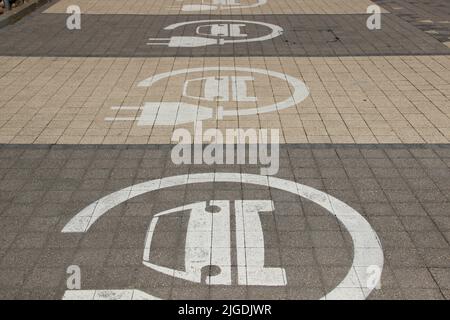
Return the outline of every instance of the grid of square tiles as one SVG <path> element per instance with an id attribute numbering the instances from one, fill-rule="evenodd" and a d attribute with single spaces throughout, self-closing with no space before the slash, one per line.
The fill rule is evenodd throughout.
<path id="1" fill-rule="evenodd" d="M 60 230 L 77 211 L 103 195 L 141 181 L 188 173 L 226 171 L 256 173 L 257 167 L 245 166 L 174 166 L 170 159 L 170 146 L 153 147 L 139 146 L 9 147 L 0 147 L 0 298 L 60 298 L 66 284 L 66 266 L 75 263 L 83 267 L 83 286 L 97 288 L 137 286 L 163 298 L 184 298 L 187 291 L 192 299 L 221 298 L 317 298 L 336 283 L 348 269 L 348 236 L 333 219 L 307 202 L 295 203 L 273 191 L 232 186 L 199 186 L 195 189 L 179 188 L 155 195 L 151 199 L 137 198 L 110 211 L 107 216 L 86 235 L 61 234 Z M 450 298 L 449 263 L 450 220 L 448 214 L 450 207 L 450 152 L 448 147 L 378 146 L 340 146 L 288 145 L 281 148 L 281 168 L 277 177 L 299 182 L 326 192 L 344 201 L 363 215 L 377 231 L 383 246 L 386 262 L 382 277 L 382 288 L 373 292 L 369 299 L 394 299 L 398 298 L 435 299 Z M 146 271 L 134 272 L 141 265 L 143 238 L 151 214 L 183 198 L 186 203 L 225 194 L 234 199 L 267 197 L 275 201 L 281 210 L 274 216 L 280 241 L 289 243 L 283 247 L 273 247 L 271 252 L 290 268 L 298 269 L 307 280 L 278 290 L 240 287 L 212 288 L 187 287 L 180 282 L 161 276 L 155 277 Z M 168 229 L 160 238 L 159 244 L 178 249 L 179 229 Z M 296 214 L 286 216 L 279 213 L 291 210 L 294 205 Z"/>
<path id="2" fill-rule="evenodd" d="M 142 59 L 114 58 L 24 58 L 0 57 L 0 143 L 54 144 L 127 143 L 169 143 L 175 126 L 150 126 L 138 127 L 132 122 L 105 122 L 105 117 L 111 117 L 111 105 L 141 105 L 148 100 L 166 98 L 180 99 L 179 92 L 174 92 L 163 84 L 149 91 L 136 85 L 150 75 L 181 68 L 223 65 L 252 67 L 283 72 L 303 80 L 310 88 L 310 97 L 295 107 L 273 113 L 214 120 L 204 122 L 204 128 L 280 128 L 283 142 L 289 143 L 320 142 L 345 143 L 448 143 L 450 138 L 450 56 L 421 56 L 417 57 L 270 58 L 168 58 Z M 285 88 L 271 87 L 269 96 L 274 101 Z M 186 126 L 192 131 L 192 126 Z"/>
<path id="3" fill-rule="evenodd" d="M 388 9 L 394 14 L 422 30 L 426 33 L 436 38 L 445 44 L 450 47 L 450 7 L 445 0 L 396 0 L 392 1 L 380 0 L 374 0 L 374 2 Z"/>
<path id="4" fill-rule="evenodd" d="M 67 15 L 62 14 L 35 14 L 24 21 L 0 30 L 0 54 L 11 56 L 88 57 L 150 57 L 173 56 L 182 57 L 245 56 L 320 56 L 419 55 L 450 54 L 450 49 L 431 36 L 393 14 L 382 14 L 382 28 L 378 30 L 369 30 L 366 26 L 367 14 L 307 14 L 223 15 L 210 16 L 205 14 L 189 15 L 164 15 L 120 14 L 98 15 L 82 14 L 81 30 L 68 30 L 66 26 Z M 147 45 L 149 38 L 169 38 L 173 36 L 192 36 L 196 34 L 196 23 L 171 30 L 164 29 L 174 23 L 200 21 L 205 19 L 242 20 L 273 24 L 284 29 L 283 34 L 266 41 L 203 46 L 191 48 L 170 47 L 166 45 Z M 249 23 L 245 27 L 245 31 L 249 38 L 260 37 L 268 28 Z"/>
<path id="5" fill-rule="evenodd" d="M 367 7 L 374 3 L 368 0 L 269 0 L 264 5 L 250 8 L 238 8 L 230 9 L 225 7 L 219 10 L 191 11 L 182 10 L 183 5 L 193 5 L 204 4 L 213 6 L 216 1 L 188 0 L 179 1 L 177 0 L 155 0 L 151 1 L 143 0 L 137 0 L 125 2 L 118 0 L 98 1 L 100 0 L 63 0 L 57 2 L 45 11 L 47 13 L 65 13 L 68 5 L 79 5 L 85 14 L 136 14 L 159 15 L 196 14 L 202 13 L 210 15 L 223 14 L 235 14 L 239 15 L 248 14 L 294 14 L 298 13 L 303 14 L 361 14 L 366 13 Z M 244 5 L 252 5 L 257 3 L 257 0 L 240 0 L 239 2 Z M 382 12 L 388 12 L 383 9 Z"/>

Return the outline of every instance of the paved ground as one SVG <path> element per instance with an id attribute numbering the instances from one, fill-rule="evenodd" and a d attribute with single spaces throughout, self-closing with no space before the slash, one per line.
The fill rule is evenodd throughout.
<path id="1" fill-rule="evenodd" d="M 431 1 L 423 0 L 425 1 L 409 0 L 393 1 L 375 0 L 375 2 L 381 5 L 404 20 L 408 22 L 434 37 L 448 46 L 450 45 L 450 34 L 448 26 L 450 22 L 449 18 L 450 14 L 450 9 L 445 1 Z"/>
<path id="2" fill-rule="evenodd" d="M 196 57 L 219 56 L 223 57 L 248 56 L 253 52 L 258 52 L 258 56 L 348 56 L 371 55 L 428 55 L 449 53 L 450 49 L 426 34 L 392 14 L 382 14 L 385 26 L 376 33 L 364 27 L 368 16 L 362 14 L 292 15 L 216 15 L 213 19 L 226 20 L 234 19 L 247 21 L 253 20 L 283 27 L 284 33 L 269 41 L 262 42 L 227 44 L 223 46 L 211 46 L 183 49 L 175 47 L 148 45 L 148 38 L 166 38 L 194 34 L 197 28 L 206 23 L 196 23 L 170 30 L 163 29 L 178 22 L 199 21 L 204 20 L 205 15 L 125 15 L 121 14 L 111 15 L 87 15 L 83 20 L 83 28 L 77 32 L 68 31 L 65 24 L 66 14 L 40 14 L 3 31 L 17 35 L 3 40 L 0 46 L 2 53 L 7 55 L 75 57 L 99 56 L 104 57 L 152 57 L 181 56 Z M 249 25 L 244 28 L 248 37 L 254 38 L 269 31 L 267 26 Z"/>
<path id="3" fill-rule="evenodd" d="M 75 214 L 94 201 L 117 190 L 145 181 L 184 174 L 212 172 L 238 172 L 259 174 L 256 166 L 210 166 L 204 165 L 177 167 L 171 163 L 169 146 L 90 147 L 72 146 L 52 147 L 43 145 L 38 147 L 16 146 L 3 148 L 0 154 L 2 167 L 1 176 L 1 295 L 7 298 L 60 298 L 66 285 L 65 267 L 75 264 L 82 268 L 83 287 L 91 289 L 109 289 L 128 288 L 139 289 L 162 298 L 319 298 L 338 284 L 350 269 L 353 246 L 348 233 L 326 210 L 308 200 L 267 187 L 228 183 L 200 184 L 194 189 L 184 186 L 144 194 L 117 206 L 98 221 L 85 233 L 61 233 L 63 228 Z M 450 206 L 450 149 L 446 146 L 349 146 L 291 145 L 282 147 L 279 177 L 314 187 L 342 200 L 363 215 L 376 231 L 382 244 L 385 257 L 381 290 L 375 290 L 369 298 L 449 298 L 450 220 L 448 213 Z M 210 287 L 162 275 L 142 265 L 142 252 L 148 227 L 154 213 L 195 202 L 224 199 L 270 200 L 274 202 L 275 211 L 261 216 L 264 233 L 266 267 L 285 267 L 288 285 L 279 287 Z M 188 219 L 182 213 L 163 220 L 156 230 L 152 245 L 155 262 L 174 268 L 182 268 Z"/>
<path id="4" fill-rule="evenodd" d="M 450 299 L 450 93 L 449 4 L 444 1 L 373 1 L 382 6 L 382 30 L 368 31 L 365 12 L 371 1 L 344 1 L 274 0 L 250 8 L 207 2 L 210 7 L 199 13 L 197 1 L 134 1 L 124 6 L 122 1 L 88 0 L 61 0 L 50 4 L 13 25 L 0 30 L 0 299 L 36 299 L 138 297 L 170 299 L 311 299 L 328 298 L 409 299 Z M 171 159 L 173 130 L 184 127 L 195 136 L 193 121 L 202 121 L 203 129 L 280 129 L 280 171 L 272 178 L 261 177 L 259 165 L 175 165 Z M 75 4 L 82 8 L 82 30 L 66 29 L 67 6 Z M 81 290 L 67 291 L 67 269 L 74 264 L 81 268 Z M 367 283 L 381 270 L 380 286 L 372 290 Z M 185 47 L 206 37 L 208 46 Z M 168 31 L 163 29 L 175 23 L 186 23 Z M 251 5 L 257 1 L 241 1 L 241 5 Z"/>

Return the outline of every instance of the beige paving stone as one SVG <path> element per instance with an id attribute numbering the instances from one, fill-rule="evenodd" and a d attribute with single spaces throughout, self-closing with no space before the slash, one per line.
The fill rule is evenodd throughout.
<path id="1" fill-rule="evenodd" d="M 316 144 L 325 143 L 330 143 L 331 141 L 330 137 L 327 135 L 309 135 L 308 137 L 307 135 L 308 143 L 318 143 Z"/>
<path id="2" fill-rule="evenodd" d="M 79 144 L 83 137 L 83 136 L 79 135 L 81 136 L 64 135 L 59 138 L 57 142 L 59 144 Z"/>
<path id="3" fill-rule="evenodd" d="M 11 142 L 15 137 L 13 136 L 6 136 L 0 135 L 0 143 L 5 144 L 7 144 Z"/>
<path id="4" fill-rule="evenodd" d="M 364 136 L 362 135 L 360 136 L 355 136 L 354 139 L 356 143 L 361 144 L 374 144 L 378 143 L 378 142 L 375 136 L 371 135 Z M 388 143 L 383 141 L 382 143 Z"/>
<path id="5" fill-rule="evenodd" d="M 49 13 L 66 13 L 67 7 L 71 5 L 78 5 L 84 14 L 136 14 L 159 15 L 200 14 L 218 15 L 221 14 L 359 14 L 366 13 L 367 7 L 375 3 L 367 0 L 251 0 L 229 1 L 230 5 L 216 5 L 220 1 L 214 0 L 143 0 L 124 1 L 118 0 L 62 0 L 57 2 L 44 12 Z M 198 5 L 204 5 L 203 10 L 199 10 Z M 383 8 L 381 12 L 387 12 Z M 233 3 L 239 3 L 234 6 Z M 261 5 L 257 4 L 265 3 Z"/>
<path id="6" fill-rule="evenodd" d="M 18 135 L 11 140 L 10 141 L 11 144 L 33 144 L 36 139 L 36 136 Z"/>
<path id="7" fill-rule="evenodd" d="M 79 143 L 82 144 L 102 144 L 104 139 L 105 139 L 105 136 L 84 136 Z"/>
<path id="8" fill-rule="evenodd" d="M 355 143 L 355 142 L 352 136 L 335 136 L 331 135 L 330 138 L 332 143 L 341 144 L 351 144 Z"/>
<path id="9" fill-rule="evenodd" d="M 203 107 L 213 112 L 203 120 L 203 129 L 264 128 L 281 129 L 281 139 L 289 143 L 319 142 L 350 143 L 448 143 L 450 138 L 450 56 L 371 56 L 367 57 L 317 58 L 290 57 L 185 58 L 28 58 L 0 57 L 0 143 L 55 143 L 112 144 L 171 143 L 172 132 L 177 128 L 186 128 L 193 134 L 193 120 L 199 119 L 198 108 Z M 303 81 L 310 93 L 304 100 L 291 107 L 265 113 L 230 115 L 220 119 L 215 118 L 219 109 L 243 112 L 250 109 L 281 102 L 291 97 L 294 88 L 284 80 L 255 72 L 241 74 L 233 69 L 248 66 L 287 75 Z M 160 102 L 186 103 L 182 108 L 192 108 L 191 120 L 177 125 L 167 124 L 140 123 L 145 103 L 154 103 L 157 108 L 152 111 L 160 117 Z M 204 96 L 207 81 L 218 83 L 218 75 L 229 80 L 234 76 L 250 76 L 240 83 L 240 91 L 230 85 L 221 91 L 219 99 L 215 88 L 211 97 Z M 157 74 L 188 68 L 215 67 L 219 65 L 227 70 L 203 70 L 195 73 L 175 75 L 157 82 L 154 86 L 138 85 L 143 81 Z M 235 101 L 238 93 L 245 97 Z"/>
<path id="10" fill-rule="evenodd" d="M 39 135 L 34 141 L 35 144 L 56 144 L 60 137 L 61 136 L 49 136 Z"/>

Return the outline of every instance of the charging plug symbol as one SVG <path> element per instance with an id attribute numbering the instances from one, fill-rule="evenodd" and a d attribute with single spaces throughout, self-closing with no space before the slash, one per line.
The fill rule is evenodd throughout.
<path id="1" fill-rule="evenodd" d="M 206 120 L 213 118 L 213 110 L 210 108 L 179 102 L 158 102 L 156 103 L 145 103 L 143 107 L 137 106 L 115 106 L 111 107 L 112 110 L 121 111 L 136 111 L 141 110 L 140 115 L 131 117 L 124 117 L 118 116 L 105 118 L 105 121 L 138 121 L 137 126 L 144 126 L 177 125 Z"/>
<path id="2" fill-rule="evenodd" d="M 235 43 L 260 42 L 272 39 L 282 35 L 283 29 L 279 26 L 267 23 L 254 21 L 230 20 L 204 20 L 200 21 L 192 21 L 173 24 L 163 28 L 167 31 L 171 31 L 189 25 L 197 24 L 199 25 L 195 30 L 195 35 L 189 36 L 172 36 L 168 38 L 149 38 L 147 44 L 151 46 L 166 46 L 172 48 L 192 48 L 203 47 L 213 45 L 221 45 Z M 254 38 L 248 38 L 247 34 L 241 30 L 249 25 L 255 25 L 264 27 L 272 31 L 267 34 Z M 225 39 L 227 38 L 235 38 L 233 39 Z"/>
<path id="3" fill-rule="evenodd" d="M 147 45 L 166 45 L 169 47 L 182 47 L 189 48 L 202 47 L 212 45 L 222 45 L 226 42 L 223 37 L 245 37 L 248 35 L 241 33 L 241 28 L 247 26 L 244 24 L 209 24 L 196 27 L 196 36 L 174 36 L 170 38 L 150 38 Z M 214 38 L 207 38 L 209 37 L 216 37 Z"/>
<path id="4" fill-rule="evenodd" d="M 149 38 L 147 45 L 151 45 L 166 46 L 173 48 L 183 47 L 186 48 L 193 48 L 219 44 L 223 44 L 223 39 L 217 39 L 201 37 L 178 36 L 174 36 L 170 38 Z"/>

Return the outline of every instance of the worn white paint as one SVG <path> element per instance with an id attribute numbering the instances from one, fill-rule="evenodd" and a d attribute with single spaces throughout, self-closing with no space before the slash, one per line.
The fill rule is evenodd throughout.
<path id="1" fill-rule="evenodd" d="M 321 299 L 364 299 L 369 295 L 373 288 L 366 288 L 370 274 L 366 273 L 370 266 L 378 266 L 382 271 L 384 262 L 383 250 L 377 235 L 365 218 L 352 208 L 341 201 L 319 190 L 291 181 L 268 176 L 237 173 L 205 173 L 176 176 L 153 180 L 128 187 L 104 197 L 85 208 L 67 223 L 62 232 L 86 232 L 102 216 L 115 206 L 131 198 L 153 191 L 187 184 L 219 182 L 245 183 L 269 187 L 292 193 L 309 200 L 324 208 L 340 221 L 350 234 L 353 241 L 354 253 L 352 265 L 347 275 L 338 286 Z"/>
<path id="2" fill-rule="evenodd" d="M 221 211 L 212 213 L 206 211 L 207 202 L 199 202 L 168 210 L 155 215 L 150 224 L 146 239 L 143 260 L 143 264 L 161 273 L 197 283 L 202 282 L 202 268 L 210 266 L 216 266 L 220 268 L 220 274 L 206 277 L 205 282 L 210 285 L 232 285 L 231 268 L 231 249 L 230 202 L 226 200 L 215 200 L 209 202 L 209 206 L 216 206 Z M 265 256 L 264 237 L 259 212 L 274 211 L 273 201 L 261 200 L 239 200 L 235 202 L 236 221 L 236 242 L 238 273 L 238 285 L 285 286 L 287 283 L 284 268 L 266 268 L 264 262 Z M 185 244 L 185 271 L 174 270 L 166 267 L 160 266 L 150 262 L 152 240 L 155 228 L 160 217 L 166 215 L 189 210 L 189 219 Z"/>
<path id="3" fill-rule="evenodd" d="M 236 236 L 237 254 L 238 276 L 238 284 L 243 285 L 282 286 L 288 285 L 284 268 L 266 268 L 264 263 L 265 257 L 264 237 L 261 222 L 259 216 L 259 212 L 270 212 L 274 210 L 274 205 L 272 201 L 264 200 L 236 200 L 235 210 L 236 214 Z"/>
<path id="4" fill-rule="evenodd" d="M 242 33 L 242 27 L 243 29 L 247 24 L 238 23 L 217 23 L 213 24 L 209 24 L 198 26 L 196 29 L 196 34 L 201 36 L 224 37 L 240 37 L 242 38 L 247 37 L 247 34 Z M 209 31 L 210 32 L 205 32 L 204 30 Z"/>
<path id="5" fill-rule="evenodd" d="M 199 202 L 165 211 L 158 214 L 152 219 L 149 230 L 147 234 L 143 260 L 143 264 L 161 273 L 201 284 L 202 268 L 212 265 L 219 266 L 221 270 L 220 274 L 206 277 L 206 283 L 214 285 L 231 285 L 231 277 L 230 226 L 230 214 L 229 201 L 220 201 L 216 200 L 210 202 L 210 205 L 220 207 L 220 212 L 214 213 L 210 213 L 205 210 L 208 204 L 205 202 Z M 150 263 L 151 245 L 153 235 L 158 219 L 162 216 L 173 213 L 177 213 L 188 210 L 190 214 L 187 231 L 185 249 L 185 271 L 174 270 L 169 268 Z"/>
<path id="6" fill-rule="evenodd" d="M 230 101 L 241 102 L 256 102 L 258 98 L 254 97 L 248 96 L 248 92 L 247 83 L 256 79 L 250 76 L 221 76 L 219 77 L 211 76 L 209 77 L 205 77 L 188 80 L 186 80 L 183 89 L 183 96 L 189 98 L 196 100 L 213 102 L 211 101 L 226 102 Z M 194 96 L 189 94 L 189 87 L 193 84 L 199 84 L 199 87 L 203 88 L 204 92 L 202 96 Z"/>
<path id="7" fill-rule="evenodd" d="M 154 296 L 148 294 L 139 290 L 126 289 L 124 290 L 66 290 L 63 296 L 62 300 L 162 300 Z"/>

